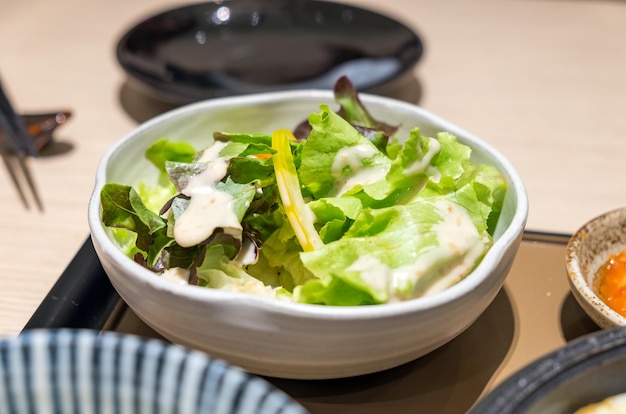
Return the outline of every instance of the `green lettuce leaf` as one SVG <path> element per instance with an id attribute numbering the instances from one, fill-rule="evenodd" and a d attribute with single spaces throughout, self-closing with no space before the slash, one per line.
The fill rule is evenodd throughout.
<path id="1" fill-rule="evenodd" d="M 327 105 L 322 105 L 320 114 L 314 113 L 310 115 L 309 121 L 313 129 L 302 146 L 300 167 L 298 172 L 301 183 L 314 198 L 337 195 L 340 189 L 338 183 L 347 180 L 356 173 L 356 168 L 381 169 L 383 178 L 391 163 L 390 159 L 386 156 L 372 143 L 362 135 L 350 124 L 338 115 L 330 110 Z M 336 165 L 335 161 L 338 157 L 339 152 L 356 146 L 365 150 L 364 158 Z M 358 165 L 352 165 L 355 161 Z"/>
<path id="2" fill-rule="evenodd" d="M 165 161 L 191 162 L 197 151 L 193 146 L 185 142 L 177 142 L 164 138 L 156 141 L 145 150 L 145 157 L 154 164 L 161 173 L 165 173 Z"/>
<path id="3" fill-rule="evenodd" d="M 101 193 L 102 215 L 103 224 L 108 227 L 124 229 L 136 234 L 135 243 L 137 248 L 147 255 L 148 266 L 154 266 L 164 248 L 172 243 L 166 232 L 166 221 L 157 214 L 147 208 L 135 190 L 131 186 L 109 183 L 102 187 Z"/>
<path id="4" fill-rule="evenodd" d="M 254 277 L 247 273 L 237 261 L 229 260 L 224 253 L 223 247 L 219 245 L 212 245 L 207 248 L 204 257 L 204 261 L 197 269 L 197 273 L 199 281 L 199 285 L 221 290 L 259 295 L 277 299 L 290 297 L 292 294 L 281 287 L 273 287 Z"/>
<path id="5" fill-rule="evenodd" d="M 373 303 L 383 303 L 393 300 L 400 300 L 421 295 L 436 287 L 442 275 L 453 266 L 458 266 L 465 271 L 449 283 L 456 282 L 476 265 L 491 244 L 488 234 L 479 232 L 460 207 L 443 198 L 418 200 L 411 204 L 378 209 L 364 209 L 342 238 L 314 251 L 299 254 L 303 263 L 318 279 L 313 284 L 314 288 L 305 285 L 296 291 L 295 298 L 303 302 L 322 303 L 329 305 L 350 305 L 355 297 L 366 298 Z M 339 295 L 333 290 L 354 291 L 347 296 L 347 303 L 340 299 L 344 294 Z M 327 298 L 322 294 L 324 285 L 328 291 Z M 454 240 L 456 244 L 452 248 L 449 240 Z M 462 220 L 462 229 L 458 224 Z"/>

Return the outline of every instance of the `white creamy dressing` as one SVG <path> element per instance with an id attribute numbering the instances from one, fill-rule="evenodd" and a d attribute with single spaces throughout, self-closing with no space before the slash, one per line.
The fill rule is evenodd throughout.
<path id="1" fill-rule="evenodd" d="M 389 297 L 389 302 L 404 300 L 410 295 L 411 291 L 419 291 L 419 296 L 425 296 L 439 292 L 456 283 L 466 275 L 473 267 L 477 259 L 484 253 L 484 240 L 477 230 L 465 209 L 453 203 L 441 201 L 439 207 L 443 221 L 434 225 L 432 230 L 438 234 L 439 244 L 416 258 L 415 262 L 396 268 L 391 268 L 373 256 L 365 255 L 356 260 L 347 270 L 360 272 L 362 279 L 376 289 L 386 291 Z M 443 258 L 451 264 L 440 270 L 433 284 L 420 283 L 422 278 Z"/>
<path id="2" fill-rule="evenodd" d="M 170 268 L 165 270 L 161 275 L 161 277 L 167 280 L 174 282 L 178 284 L 185 284 L 185 285 L 189 283 L 190 274 L 190 270 L 183 268 L 176 267 L 174 268 Z"/>
<path id="3" fill-rule="evenodd" d="M 281 297 L 277 293 L 278 288 L 274 288 L 265 284 L 259 280 L 244 273 L 241 277 L 226 277 L 222 276 L 216 279 L 210 278 L 210 287 L 223 291 L 243 293 L 272 298 L 277 298 Z"/>
<path id="4" fill-rule="evenodd" d="M 361 277 L 366 283 L 374 288 L 374 289 L 382 291 L 390 291 L 390 279 L 393 279 L 393 269 L 383 263 L 376 257 L 368 255 L 361 256 L 346 269 L 348 271 L 355 271 L 361 273 Z"/>
<path id="5" fill-rule="evenodd" d="M 365 144 L 361 144 L 342 148 L 338 151 L 333 161 L 331 168 L 331 173 L 335 181 L 335 187 L 332 195 L 336 196 L 340 196 L 358 184 L 365 185 L 379 181 L 385 178 L 389 168 L 389 165 L 374 165 L 368 166 L 364 165 L 363 161 L 375 156 L 378 151 L 373 145 Z"/>
<path id="6" fill-rule="evenodd" d="M 440 142 L 437 140 L 432 138 L 428 138 L 428 150 L 421 159 L 417 160 L 405 167 L 404 172 L 405 175 L 410 175 L 425 171 L 427 171 L 434 156 L 440 152 L 441 146 Z"/>
<path id="7" fill-rule="evenodd" d="M 176 219 L 174 227 L 174 237 L 177 243 L 184 248 L 196 245 L 207 239 L 218 228 L 223 228 L 225 233 L 236 235 L 241 235 L 242 228 L 234 210 L 234 201 L 231 195 L 216 188 L 216 184 L 224 177 L 227 171 L 227 163 L 224 159 L 219 157 L 219 153 L 227 143 L 216 141 L 213 145 L 205 150 L 199 161 L 208 163 L 206 169 L 200 173 L 190 177 L 186 186 L 181 192 L 190 198 L 189 204 L 186 210 Z"/>
<path id="8" fill-rule="evenodd" d="M 242 246 L 237 255 L 233 261 L 240 264 L 241 266 L 245 266 L 253 264 L 257 262 L 258 258 L 258 248 L 256 244 L 248 237 L 243 237 Z"/>

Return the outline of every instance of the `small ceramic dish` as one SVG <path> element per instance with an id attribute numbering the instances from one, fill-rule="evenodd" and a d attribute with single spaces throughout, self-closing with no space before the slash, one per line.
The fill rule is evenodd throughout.
<path id="1" fill-rule="evenodd" d="M 61 110 L 52 112 L 23 114 L 21 117 L 25 124 L 27 131 L 32 139 L 34 146 L 37 151 L 41 151 L 53 141 L 54 137 L 53 135 L 57 128 L 66 123 L 72 115 L 71 111 L 67 110 Z M 2 140 L 5 133 L 3 129 L 0 129 L 0 140 Z"/>
<path id="2" fill-rule="evenodd" d="M 348 76 L 359 91 L 372 92 L 377 88 L 386 88 L 407 76 L 412 76 L 412 70 L 423 54 L 423 43 L 414 30 L 391 17 L 351 5 L 317 0 L 226 0 L 203 2 L 169 9 L 146 18 L 129 29 L 119 40 L 116 51 L 118 61 L 132 82 L 148 95 L 162 101 L 182 104 L 215 97 L 294 89 L 332 89 L 335 80 L 342 75 Z"/>
<path id="3" fill-rule="evenodd" d="M 67 414 L 72 413 L 179 413 L 183 414 L 216 413 L 230 414 L 261 413 L 306 414 L 305 410 L 288 396 L 264 380 L 199 352 L 191 351 L 156 339 L 146 339 L 131 335 L 91 330 L 41 330 L 24 331 L 17 337 L 0 340 L 0 412 L 17 414 L 36 413 Z"/>
<path id="4" fill-rule="evenodd" d="M 607 261 L 611 255 L 626 249 L 626 208 L 620 208 L 603 214 L 590 220 L 572 235 L 567 247 L 566 260 L 566 267 L 570 286 L 574 296 L 583 309 L 597 325 L 603 328 L 610 328 L 620 326 L 626 326 L 626 318 L 612 309 L 598 296 L 594 287 L 597 272 Z"/>

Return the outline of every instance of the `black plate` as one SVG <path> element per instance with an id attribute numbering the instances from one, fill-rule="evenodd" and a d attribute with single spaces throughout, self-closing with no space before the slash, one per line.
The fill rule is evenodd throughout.
<path id="1" fill-rule="evenodd" d="M 131 80 L 140 85 L 149 95 L 168 102 L 185 103 L 222 96 L 290 89 L 330 89 L 339 75 L 347 75 L 359 91 L 366 92 L 410 74 L 423 53 L 423 42 L 413 30 L 394 19 L 375 12 L 345 4 L 310 0 L 224 0 L 194 4 L 166 11 L 146 19 L 129 30 L 119 41 L 117 47 L 117 60 Z"/>
<path id="2" fill-rule="evenodd" d="M 610 330 L 598 331 L 576 339 L 530 364 L 504 381 L 475 406 L 468 414 L 528 414 L 533 413 L 560 414 L 571 413 L 586 405 L 603 400 L 614 395 L 626 392 L 626 328 L 617 328 Z"/>

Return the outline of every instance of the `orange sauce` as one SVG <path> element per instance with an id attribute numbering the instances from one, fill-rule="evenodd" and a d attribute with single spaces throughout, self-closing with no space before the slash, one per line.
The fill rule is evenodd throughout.
<path id="1" fill-rule="evenodd" d="M 606 263 L 600 268 L 596 276 L 596 289 L 599 296 L 609 307 L 621 315 L 626 317 L 626 249 L 610 256 Z"/>

